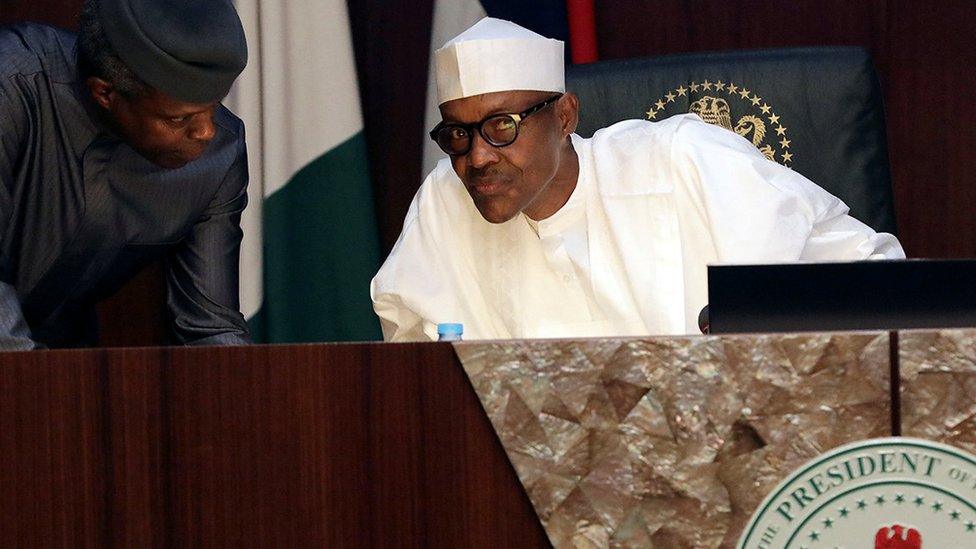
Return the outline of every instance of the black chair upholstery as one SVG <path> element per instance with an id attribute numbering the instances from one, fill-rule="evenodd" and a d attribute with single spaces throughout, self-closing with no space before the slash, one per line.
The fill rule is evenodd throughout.
<path id="1" fill-rule="evenodd" d="M 853 216 L 879 231 L 894 233 L 896 227 L 887 150 L 882 94 L 867 51 L 852 47 L 827 47 L 676 55 L 664 57 L 601 62 L 567 67 L 567 88 L 580 97 L 580 122 L 578 134 L 588 137 L 598 129 L 626 119 L 642 118 L 656 120 L 691 111 L 751 140 L 767 157 L 790 167 L 848 203 Z"/>

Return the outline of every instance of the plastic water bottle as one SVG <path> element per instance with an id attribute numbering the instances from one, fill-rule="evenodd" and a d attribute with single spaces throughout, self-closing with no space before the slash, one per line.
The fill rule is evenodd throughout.
<path id="1" fill-rule="evenodd" d="M 437 325 L 438 341 L 461 341 L 463 332 L 463 324 L 459 323 L 441 323 Z"/>

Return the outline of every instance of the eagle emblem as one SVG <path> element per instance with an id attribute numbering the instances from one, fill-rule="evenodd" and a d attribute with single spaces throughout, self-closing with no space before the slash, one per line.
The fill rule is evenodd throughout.
<path id="1" fill-rule="evenodd" d="M 763 145 L 763 141 L 766 135 L 766 124 L 760 117 L 753 115 L 745 115 L 740 118 L 734 128 L 731 123 L 731 109 L 726 99 L 709 96 L 705 96 L 690 104 L 689 112 L 696 114 L 706 122 L 712 124 L 720 126 L 748 139 L 762 152 L 767 159 L 774 160 L 775 152 L 770 144 Z"/>
<path id="2" fill-rule="evenodd" d="M 731 110 L 727 101 L 723 99 L 709 96 L 706 96 L 690 104 L 689 112 L 696 114 L 706 122 L 712 124 L 720 126 L 729 130 L 733 130 L 731 123 Z"/>
<path id="3" fill-rule="evenodd" d="M 922 538 L 920 533 L 914 528 L 907 528 L 897 524 L 890 527 L 881 528 L 876 534 L 875 539 L 875 549 L 922 549 Z"/>
<path id="4" fill-rule="evenodd" d="M 704 121 L 734 132 L 750 141 L 767 159 L 778 162 L 789 167 L 794 156 L 790 148 L 791 142 L 786 135 L 787 130 L 780 117 L 759 95 L 733 83 L 713 82 L 706 80 L 679 86 L 655 102 L 647 113 L 647 119 L 653 120 L 680 113 L 682 104 L 688 105 L 687 111 L 697 115 Z M 733 113 L 733 103 L 743 114 L 736 119 Z M 687 98 L 687 103 L 683 103 L 682 98 Z"/>

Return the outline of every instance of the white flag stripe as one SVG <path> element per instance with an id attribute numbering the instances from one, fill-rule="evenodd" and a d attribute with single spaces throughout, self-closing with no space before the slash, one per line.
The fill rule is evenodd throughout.
<path id="1" fill-rule="evenodd" d="M 245 122 L 249 160 L 249 204 L 242 217 L 243 239 L 241 257 L 241 311 L 249 319 L 260 309 L 263 299 L 262 202 L 286 184 L 298 170 L 362 130 L 363 126 L 346 0 L 235 0 L 244 27 L 249 49 L 249 63 L 224 103 Z"/>
<path id="2" fill-rule="evenodd" d="M 423 140 L 424 152 L 421 180 L 435 167 L 438 161 L 446 156 L 427 134 L 441 119 L 437 100 L 433 53 L 445 43 L 487 15 L 479 0 L 436 0 L 433 9 L 433 21 L 430 52 L 426 110 Z"/>
<path id="3" fill-rule="evenodd" d="M 260 309 L 263 295 L 262 256 L 262 204 L 264 196 L 263 143 L 261 128 L 261 89 L 260 22 L 259 18 L 260 12 L 257 0 L 236 0 L 236 6 L 247 37 L 249 49 L 249 63 L 235 83 L 224 103 L 232 111 L 244 121 L 248 154 L 248 166 L 249 176 L 248 193 L 249 203 L 242 215 L 241 226 L 245 236 L 242 242 L 239 270 L 241 311 L 248 320 Z"/>
<path id="4" fill-rule="evenodd" d="M 290 0 L 288 1 L 262 1 L 261 6 L 261 53 L 265 143 L 265 197 L 269 196 L 286 184 L 294 173 L 325 152 L 346 141 L 363 128 L 346 0 Z"/>

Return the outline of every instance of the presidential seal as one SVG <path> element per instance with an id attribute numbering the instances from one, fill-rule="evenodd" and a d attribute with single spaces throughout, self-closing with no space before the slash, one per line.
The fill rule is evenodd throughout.
<path id="1" fill-rule="evenodd" d="M 739 540 L 739 549 L 815 549 L 931 549 L 976 547 L 976 457 L 948 445 L 910 438 L 886 438 L 863 441 L 839 447 L 807 463 L 779 484 L 760 505 Z"/>
<path id="2" fill-rule="evenodd" d="M 646 113 L 647 119 L 656 120 L 684 112 L 683 105 L 688 104 L 687 112 L 696 114 L 706 122 L 723 127 L 748 139 L 767 158 L 789 167 L 793 159 L 785 123 L 769 104 L 759 94 L 733 82 L 726 83 L 720 80 L 712 82 L 707 79 L 701 82 L 692 82 L 678 86 L 654 102 Z"/>

